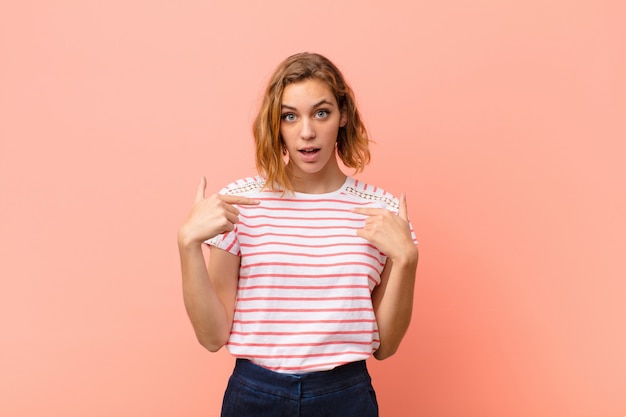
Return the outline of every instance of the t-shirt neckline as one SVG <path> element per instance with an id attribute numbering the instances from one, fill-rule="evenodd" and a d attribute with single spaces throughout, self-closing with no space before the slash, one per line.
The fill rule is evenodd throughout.
<path id="1" fill-rule="evenodd" d="M 340 187 L 335 190 L 325 193 L 310 193 L 298 192 L 294 191 L 294 195 L 298 197 L 305 198 L 322 198 L 331 196 L 342 192 L 354 181 L 353 178 L 347 175 L 345 181 Z"/>

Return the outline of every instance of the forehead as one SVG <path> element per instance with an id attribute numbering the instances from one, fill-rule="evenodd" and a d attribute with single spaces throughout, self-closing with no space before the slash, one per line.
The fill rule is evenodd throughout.
<path id="1" fill-rule="evenodd" d="M 301 106 L 312 105 L 324 101 L 336 106 L 337 103 L 333 93 L 329 86 L 324 81 L 317 79 L 307 79 L 299 82 L 289 84 L 285 86 L 282 95 L 281 104 L 286 105 L 294 106 L 303 105 Z"/>

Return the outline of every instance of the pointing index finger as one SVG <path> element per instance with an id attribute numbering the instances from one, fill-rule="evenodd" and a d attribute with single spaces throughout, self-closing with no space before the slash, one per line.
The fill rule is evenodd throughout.
<path id="1" fill-rule="evenodd" d="M 247 205 L 256 205 L 260 204 L 260 201 L 258 200 L 253 199 L 241 196 L 229 195 L 221 195 L 220 198 L 225 202 L 230 204 Z"/>
<path id="2" fill-rule="evenodd" d="M 377 215 L 382 214 L 386 212 L 386 209 L 369 207 L 370 208 L 367 207 L 363 208 L 355 208 L 351 209 L 352 212 L 369 216 Z"/>

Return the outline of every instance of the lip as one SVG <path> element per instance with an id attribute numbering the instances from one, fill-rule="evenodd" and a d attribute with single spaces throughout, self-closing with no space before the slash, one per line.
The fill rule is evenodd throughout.
<path id="1" fill-rule="evenodd" d="M 304 148 L 298 149 L 298 153 L 300 154 L 303 161 L 308 162 L 314 162 L 317 158 L 320 152 L 320 148 L 312 147 L 308 147 Z"/>

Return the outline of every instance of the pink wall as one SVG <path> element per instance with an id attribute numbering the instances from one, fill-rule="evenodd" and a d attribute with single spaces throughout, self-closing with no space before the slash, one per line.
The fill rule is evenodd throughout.
<path id="1" fill-rule="evenodd" d="M 371 166 L 360 176 L 397 194 L 407 191 L 410 214 L 421 244 L 414 322 L 398 355 L 386 362 L 370 362 L 383 416 L 542 416 L 618 417 L 626 414 L 626 268 L 624 264 L 626 225 L 626 2 L 620 1 L 401 1 L 236 2 L 141 0 L 29 2 L 0 2 L 0 414 L 4 416 L 215 416 L 233 361 L 226 353 L 208 354 L 196 343 L 183 308 L 175 236 L 191 204 L 199 176 L 206 175 L 213 190 L 238 177 L 255 173 L 249 127 L 267 76 L 284 56 L 304 50 L 321 52 L 337 62 L 351 82 L 376 143 Z"/>

